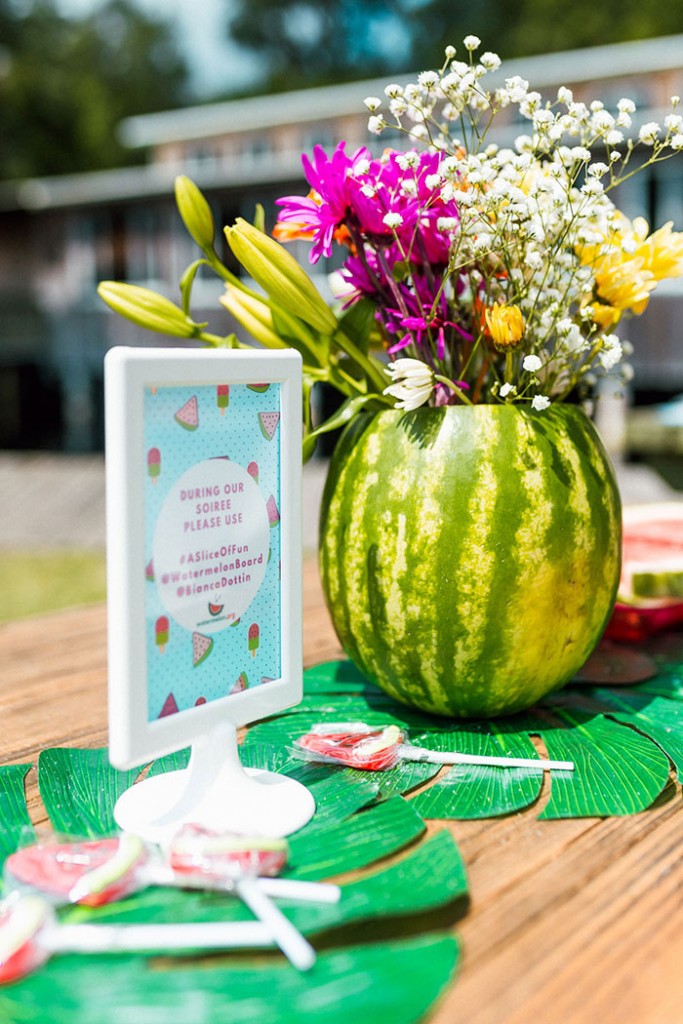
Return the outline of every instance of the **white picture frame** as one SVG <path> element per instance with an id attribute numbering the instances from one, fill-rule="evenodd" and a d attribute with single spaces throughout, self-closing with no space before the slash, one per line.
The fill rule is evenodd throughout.
<path id="1" fill-rule="evenodd" d="M 123 824 L 140 832 L 146 818 L 162 817 L 170 829 L 178 824 L 173 807 L 189 784 L 195 807 L 225 768 L 225 747 L 230 748 L 230 789 L 237 787 L 236 729 L 299 703 L 302 695 L 301 530 L 301 357 L 293 350 L 111 348 L 105 357 L 108 637 L 109 757 L 115 768 L 130 768 L 192 745 L 191 767 L 167 786 L 151 778 L 145 785 L 157 791 L 144 801 L 139 783 L 121 797 Z M 285 835 L 290 826 L 257 822 L 260 832 Z M 259 427 L 263 436 L 259 460 L 251 459 Z M 145 803 L 130 816 L 124 805 Z"/>

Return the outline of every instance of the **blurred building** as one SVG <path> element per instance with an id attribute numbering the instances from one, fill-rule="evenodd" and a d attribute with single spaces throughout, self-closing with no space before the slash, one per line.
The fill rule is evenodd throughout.
<path id="1" fill-rule="evenodd" d="M 381 79 L 200 106 L 128 119 L 121 126 L 122 137 L 132 149 L 144 149 L 148 163 L 134 168 L 16 182 L 0 186 L 0 448 L 59 448 L 72 451 L 96 451 L 103 445 L 103 355 L 114 344 L 154 344 L 156 338 L 109 312 L 95 292 L 102 279 L 128 280 L 178 298 L 177 283 L 185 267 L 197 256 L 197 248 L 184 231 L 173 200 L 174 176 L 188 173 L 209 198 L 218 224 L 231 223 L 238 215 L 252 219 L 257 202 L 263 204 L 272 221 L 274 198 L 306 191 L 299 157 L 319 142 L 329 150 L 344 138 L 350 151 L 364 144 L 378 151 L 398 141 L 387 133 L 369 138 L 363 97 L 382 94 L 386 80 Z M 504 64 L 500 78 L 519 74 L 550 99 L 560 84 L 572 88 L 576 100 L 602 99 L 609 110 L 625 95 L 637 102 L 639 122 L 664 119 L 673 94 L 683 95 L 683 35 L 533 57 Z M 629 324 L 629 340 L 634 342 L 638 386 L 653 394 L 683 391 L 683 348 L 678 343 L 677 326 L 683 313 L 683 294 L 673 286 L 660 288 L 645 316 Z M 620 189 L 619 206 L 630 216 L 643 213 L 654 225 L 669 221 L 683 229 L 683 155 L 656 166 Z M 196 318 L 209 320 L 211 330 L 224 335 L 235 327 L 217 302 L 222 286 L 212 276 L 200 277 L 194 290 Z M 507 125 L 511 140 L 529 125 L 522 121 Z M 174 344 L 173 339 L 158 338 L 157 344 Z"/>

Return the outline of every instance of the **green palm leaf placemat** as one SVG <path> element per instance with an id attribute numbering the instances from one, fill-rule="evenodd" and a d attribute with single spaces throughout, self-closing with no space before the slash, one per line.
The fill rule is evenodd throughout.
<path id="1" fill-rule="evenodd" d="M 550 771 L 550 797 L 538 816 L 544 819 L 624 815 L 644 811 L 655 802 L 668 786 L 671 763 L 683 775 L 683 644 L 669 637 L 653 644 L 657 676 L 635 687 L 569 687 L 529 712 L 494 721 L 461 722 L 429 715 L 401 706 L 365 679 L 349 661 L 329 661 L 305 672 L 305 701 L 285 714 L 255 726 L 246 736 L 245 749 L 264 744 L 292 750 L 294 740 L 320 721 L 363 721 L 373 724 L 396 724 L 408 731 L 411 742 L 434 749 L 514 756 L 533 756 L 532 735 L 541 738 L 551 758 L 575 761 L 574 772 Z M 544 778 L 541 769 L 501 769 L 478 766 L 456 766 L 441 774 L 436 782 L 409 800 L 423 817 L 442 819 L 486 818 L 516 812 L 537 802 Z M 408 793 L 440 772 L 438 767 L 407 762 L 385 772 L 354 771 L 327 765 L 329 773 L 351 779 L 376 779 L 382 796 L 395 792 Z"/>
<path id="2" fill-rule="evenodd" d="M 468 893 L 465 869 L 455 842 L 448 832 L 439 832 L 416 846 L 426 827 L 419 813 L 397 794 L 378 803 L 379 786 L 350 772 L 332 776 L 323 767 L 292 760 L 287 753 L 253 743 L 244 753 L 244 762 L 289 770 L 310 784 L 319 808 L 312 822 L 290 839 L 291 855 L 285 875 L 298 878 L 322 879 L 353 870 L 361 875 L 343 886 L 339 904 L 311 906 L 279 900 L 282 910 L 303 932 L 323 944 L 314 969 L 302 976 L 276 952 L 213 954 L 202 959 L 123 955 L 57 956 L 30 977 L 0 991 L 0 1020 L 39 1024 L 127 1024 L 131 1021 L 209 1024 L 216 1020 L 319 1023 L 320 1019 L 374 1023 L 380 1011 L 388 1019 L 412 1024 L 424 1015 L 452 979 L 460 956 L 456 939 L 439 932 L 405 940 L 401 922 L 447 907 L 453 920 L 461 913 Z M 94 836 L 112 832 L 114 801 L 138 772 L 120 773 L 110 767 L 105 750 L 57 749 L 43 752 L 39 760 L 39 787 L 53 827 L 60 833 Z M 114 923 L 246 920 L 252 916 L 238 899 L 220 894 L 150 888 L 123 901 L 96 909 L 73 907 L 59 912 L 64 921 Z M 4 854 L 16 848 L 28 822 L 22 784 L 28 765 L 0 768 L 0 805 L 4 810 Z M 163 759 L 163 767 L 180 767 L 186 756 Z M 358 946 L 358 928 L 367 931 L 368 943 Z M 389 865 L 375 865 L 389 854 L 398 855 Z M 353 928 L 353 945 L 343 940 L 347 928 Z"/>

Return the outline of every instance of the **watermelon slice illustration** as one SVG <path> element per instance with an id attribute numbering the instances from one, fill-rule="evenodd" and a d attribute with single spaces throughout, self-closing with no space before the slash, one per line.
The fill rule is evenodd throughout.
<path id="1" fill-rule="evenodd" d="M 195 706 L 200 706 L 207 703 L 207 699 L 203 696 L 199 696 L 195 701 Z"/>
<path id="2" fill-rule="evenodd" d="M 224 608 L 224 604 L 218 604 L 209 602 L 208 607 L 208 611 L 211 616 L 216 617 L 220 615 Z"/>
<path id="3" fill-rule="evenodd" d="M 232 694 L 236 693 L 241 692 L 248 688 L 248 678 L 246 672 L 241 672 L 237 680 L 232 688 L 229 692 Z"/>
<path id="4" fill-rule="evenodd" d="M 267 440 L 271 440 L 276 432 L 280 417 L 280 413 L 274 411 L 270 412 L 259 412 L 258 416 L 260 428 L 264 436 Z"/>
<path id="5" fill-rule="evenodd" d="M 196 632 L 193 635 L 193 667 L 196 667 L 206 660 L 213 648 L 215 642 L 211 638 Z"/>
<path id="6" fill-rule="evenodd" d="M 174 419 L 180 426 L 189 431 L 195 431 L 199 425 L 198 414 L 198 406 L 196 394 L 194 395 L 174 414 Z"/>
<path id="7" fill-rule="evenodd" d="M 280 516 L 274 496 L 272 494 L 268 499 L 266 506 L 269 524 L 271 528 L 275 527 L 280 521 Z"/>
<path id="8" fill-rule="evenodd" d="M 271 384 L 267 383 L 262 383 L 260 384 L 248 384 L 247 387 L 251 390 L 257 393 L 264 393 L 269 390 Z"/>
<path id="9" fill-rule="evenodd" d="M 179 711 L 179 709 L 173 693 L 169 693 L 166 699 L 159 715 L 159 718 L 166 717 Z"/>

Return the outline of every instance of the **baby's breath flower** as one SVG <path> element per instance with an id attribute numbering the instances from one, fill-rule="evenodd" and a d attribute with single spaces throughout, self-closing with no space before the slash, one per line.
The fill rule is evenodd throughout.
<path id="1" fill-rule="evenodd" d="M 377 97 L 370 96 L 365 98 L 363 102 L 366 107 L 371 113 L 375 113 L 381 106 L 381 100 Z"/>
<path id="2" fill-rule="evenodd" d="M 475 35 L 468 35 L 463 39 L 463 44 L 468 51 L 472 52 L 478 49 L 481 44 L 481 40 Z"/>
<path id="3" fill-rule="evenodd" d="M 683 149 L 683 134 L 675 134 L 671 139 L 669 144 L 672 150 L 676 150 L 677 151 Z"/>
<path id="4" fill-rule="evenodd" d="M 532 400 L 532 408 L 536 411 L 542 411 L 546 409 L 550 406 L 550 400 L 547 396 L 543 395 L 536 395 Z"/>
<path id="5" fill-rule="evenodd" d="M 638 137 L 641 142 L 646 145 L 655 145 L 661 132 L 661 126 L 656 122 L 648 122 L 640 127 Z"/>
<path id="6" fill-rule="evenodd" d="M 480 64 L 484 67 L 486 71 L 493 71 L 498 69 L 501 65 L 501 58 L 495 53 L 487 51 L 479 57 Z"/>
<path id="7" fill-rule="evenodd" d="M 373 115 L 368 119 L 368 131 L 372 134 L 380 134 L 385 126 L 384 117 Z"/>
<path id="8" fill-rule="evenodd" d="M 418 84 L 427 89 L 431 89 L 435 87 L 439 84 L 439 75 L 434 71 L 423 71 L 418 76 Z"/>
<path id="9" fill-rule="evenodd" d="M 540 370 L 542 366 L 542 361 L 536 354 L 530 354 L 523 359 L 522 366 L 526 372 L 534 373 Z"/>
<path id="10" fill-rule="evenodd" d="M 403 88 L 399 84 L 395 83 L 391 83 L 385 86 L 384 92 L 386 97 L 392 99 L 403 97 Z"/>
<path id="11" fill-rule="evenodd" d="M 500 387 L 498 393 L 501 398 L 505 398 L 509 396 L 513 396 L 517 394 L 517 390 L 516 386 L 509 382 L 504 382 Z"/>
<path id="12" fill-rule="evenodd" d="M 403 216 L 397 212 L 387 212 L 382 219 L 384 224 L 391 229 L 395 229 L 403 224 Z"/>

